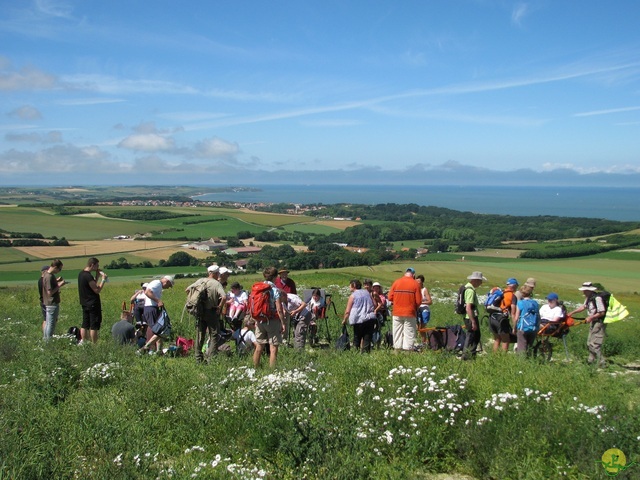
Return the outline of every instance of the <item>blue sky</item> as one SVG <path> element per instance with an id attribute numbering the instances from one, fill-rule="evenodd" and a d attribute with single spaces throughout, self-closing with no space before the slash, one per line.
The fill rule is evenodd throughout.
<path id="1" fill-rule="evenodd" d="M 516 171 L 525 168 L 541 173 L 562 169 L 571 173 L 640 174 L 640 10 L 637 0 L 595 1 L 532 0 L 350 1 L 102 1 L 15 0 L 0 3 L 0 180 L 4 184 L 43 184 L 168 183 L 233 184 L 326 180 L 326 172 L 349 179 L 385 183 L 386 178 L 436 178 L 438 172 Z"/>

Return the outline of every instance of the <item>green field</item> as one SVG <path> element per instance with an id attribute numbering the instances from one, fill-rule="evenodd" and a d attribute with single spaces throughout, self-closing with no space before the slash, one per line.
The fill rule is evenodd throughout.
<path id="1" fill-rule="evenodd" d="M 610 326 L 604 350 L 612 365 L 601 371 L 585 365 L 587 326 L 574 327 L 568 339 L 571 362 L 565 362 L 561 344 L 557 344 L 552 363 L 508 354 L 484 354 L 471 363 L 441 351 L 399 355 L 381 348 L 368 355 L 335 352 L 331 346 L 338 336 L 350 278 L 372 277 L 388 287 L 409 265 L 405 263 L 376 267 L 290 273 L 301 289 L 319 285 L 332 293 L 338 309 L 327 317 L 332 344 L 302 353 L 283 347 L 275 372 L 263 367 L 254 371 L 248 358 L 220 356 L 207 365 L 196 365 L 192 356 L 177 358 L 136 355 L 134 349 L 118 348 L 109 341 L 109 329 L 118 317 L 121 302 L 127 300 L 144 277 L 115 275 L 102 292 L 104 322 L 99 345 L 75 346 L 62 337 L 42 345 L 37 291 L 32 287 L 0 287 L 3 320 L 0 325 L 0 384 L 4 392 L 0 399 L 0 478 L 225 479 L 265 478 L 306 479 L 458 479 L 473 480 L 566 478 L 580 480 L 607 478 L 600 460 L 604 452 L 613 447 L 623 450 L 629 464 L 640 461 L 637 436 L 640 429 L 640 377 L 622 367 L 640 358 L 638 311 L 640 298 L 632 294 L 620 294 L 635 317 Z M 532 273 L 538 277 L 537 298 L 550 288 L 544 262 L 530 262 L 535 268 L 522 272 L 516 260 L 509 268 L 466 262 L 416 262 L 413 267 L 425 274 L 434 299 L 432 324 L 445 325 L 460 321 L 452 314 L 454 289 L 468 272 L 481 266 L 491 282 L 515 271 L 520 278 Z M 179 279 L 163 296 L 174 325 L 174 334 L 193 338 L 193 319 L 183 315 L 184 288 L 193 280 Z M 59 333 L 82 320 L 75 286 L 63 287 Z M 558 290 L 569 304 L 580 302 L 581 274 L 569 274 Z M 616 478 L 635 479 L 639 466 L 633 466 Z M 563 268 L 587 269 L 587 261 L 564 263 Z M 482 325 L 483 348 L 490 351 L 488 329 Z M 236 276 L 246 287 L 260 277 Z M 321 323 L 322 343 L 326 342 L 325 324 Z M 154 275 L 172 273 L 170 269 L 153 271 Z"/>

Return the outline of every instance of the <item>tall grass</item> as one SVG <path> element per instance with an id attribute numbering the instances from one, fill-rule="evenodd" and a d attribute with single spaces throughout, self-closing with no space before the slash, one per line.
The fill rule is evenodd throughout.
<path id="1" fill-rule="evenodd" d="M 112 345 L 108 333 L 117 316 L 119 302 L 130 295 L 132 287 L 109 283 L 102 294 L 105 320 L 98 345 L 77 346 L 62 335 L 43 345 L 36 291 L 26 288 L 0 288 L 0 366 L 0 478 L 146 479 L 151 478 L 426 478 L 433 473 L 459 473 L 482 479 L 606 478 L 599 459 L 608 448 L 619 448 L 627 455 L 628 463 L 640 460 L 639 378 L 616 366 L 600 371 L 584 364 L 586 331 L 577 326 L 570 336 L 571 362 L 563 362 L 562 350 L 553 362 L 542 362 L 510 354 L 486 354 L 469 363 L 443 351 L 400 355 L 381 348 L 368 355 L 319 348 L 302 353 L 282 348 L 276 370 L 253 369 L 249 358 L 218 356 L 208 365 L 196 365 L 193 357 L 175 358 L 137 355 L 133 350 Z M 611 326 L 606 345 L 618 345 L 611 357 L 618 364 L 637 358 L 638 325 L 629 321 Z M 187 280 L 181 280 L 175 289 L 164 291 L 177 334 L 193 337 L 192 319 L 179 315 Z M 333 294 L 341 314 L 345 301 L 347 272 L 331 277 L 299 277 L 300 286 L 324 286 Z M 58 334 L 79 323 L 80 313 L 75 290 L 64 291 Z M 451 323 L 449 291 L 435 289 L 434 322 Z M 332 340 L 338 331 L 339 316 L 330 315 Z M 617 478 L 634 478 L 640 467 L 632 467 Z"/>

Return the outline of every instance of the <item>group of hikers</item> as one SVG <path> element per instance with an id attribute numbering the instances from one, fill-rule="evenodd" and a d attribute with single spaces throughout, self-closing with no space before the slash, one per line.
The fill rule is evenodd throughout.
<path id="1" fill-rule="evenodd" d="M 231 270 L 215 264 L 207 267 L 207 277 L 199 279 L 185 289 L 188 310 L 195 318 L 195 340 L 193 346 L 197 363 L 207 362 L 226 348 L 226 323 L 231 327 L 237 350 L 252 354 L 254 366 L 259 366 L 263 352 L 268 354 L 270 366 L 275 366 L 279 348 L 284 342 L 283 334 L 293 332 L 293 346 L 297 349 L 304 349 L 309 333 L 315 336 L 318 318 L 323 317 L 326 306 L 324 292 L 320 289 L 313 289 L 309 298 L 303 299 L 298 294 L 296 284 L 288 275 L 289 270 L 270 267 L 263 269 L 263 281 L 255 283 L 248 294 L 237 281 L 225 292 Z M 489 327 L 494 339 L 492 351 L 507 350 L 513 343 L 518 353 L 530 353 L 539 329 L 543 326 L 551 330 L 573 315 L 586 310 L 590 331 L 587 345 L 589 352 L 588 362 L 604 366 L 605 360 L 602 349 L 606 328 L 605 320 L 609 300 L 589 281 L 578 288 L 585 296 L 584 304 L 568 313 L 556 293 L 550 292 L 541 308 L 532 296 L 537 281 L 529 277 L 521 287 L 515 278 L 508 278 L 503 288 L 496 287 L 490 291 L 484 305 L 489 315 Z M 365 354 L 381 342 L 383 326 L 392 310 L 392 323 L 387 342 L 396 351 L 414 351 L 419 348 L 418 333 L 424 346 L 428 343 L 432 298 L 422 276 L 409 266 L 402 277 L 394 281 L 386 295 L 378 281 L 353 279 L 350 283 L 350 293 L 341 324 L 353 326 L 353 346 Z M 131 297 L 129 309 L 124 302 L 121 319 L 112 326 L 112 336 L 120 343 L 136 343 L 140 353 L 163 353 L 163 339 L 170 335 L 170 325 L 162 298 L 162 291 L 175 285 L 174 277 L 166 275 L 142 285 Z M 108 280 L 107 274 L 100 270 L 98 259 L 92 256 L 78 276 L 78 291 L 82 314 L 82 323 L 78 332 L 79 342 L 97 342 L 102 320 L 100 294 Z M 487 279 L 477 270 L 467 277 L 467 283 L 460 287 L 455 310 L 461 317 L 466 330 L 460 358 L 468 360 L 476 356 L 480 342 L 480 327 L 478 289 Z M 59 275 L 64 265 L 57 258 L 48 266 L 44 266 L 38 283 L 43 320 L 43 336 L 46 341 L 53 335 L 59 314 L 60 290 L 67 282 Z"/>
<path id="2" fill-rule="evenodd" d="M 495 287 L 490 291 L 484 304 L 489 315 L 489 328 L 493 337 L 493 351 L 508 351 L 511 344 L 515 344 L 516 353 L 530 354 L 540 328 L 550 334 L 572 316 L 586 310 L 588 314 L 583 322 L 591 324 L 587 344 L 589 354 L 587 363 L 605 367 L 606 362 L 602 350 L 606 328 L 604 321 L 607 314 L 609 293 L 600 291 L 592 282 L 584 282 L 578 289 L 584 294 L 584 303 L 571 312 L 567 312 L 557 293 L 551 292 L 546 297 L 547 303 L 541 306 L 532 297 L 537 281 L 529 277 L 521 287 L 515 278 L 508 278 L 503 288 Z M 417 332 L 421 335 L 422 346 L 429 344 L 427 336 L 438 329 L 427 327 L 431 314 L 432 297 L 424 283 L 424 276 L 415 274 L 415 270 L 410 266 L 403 275 L 393 283 L 386 297 L 382 293 L 380 283 L 355 279 L 350 282 L 351 295 L 348 300 L 342 323 L 352 325 L 354 344 L 362 352 L 369 352 L 376 344 L 376 329 L 380 328 L 380 312 L 393 307 L 390 344 L 398 351 L 413 351 L 421 349 L 417 339 Z M 481 338 L 480 323 L 480 303 L 478 299 L 478 289 L 487 279 L 477 270 L 467 277 L 467 283 L 460 287 L 456 301 L 455 313 L 460 315 L 464 324 L 464 341 L 460 346 L 462 360 L 473 359 L 478 352 Z"/>

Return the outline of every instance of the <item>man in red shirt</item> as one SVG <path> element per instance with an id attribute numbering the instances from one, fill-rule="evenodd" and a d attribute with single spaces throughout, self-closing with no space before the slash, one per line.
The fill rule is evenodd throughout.
<path id="1" fill-rule="evenodd" d="M 282 269 L 278 271 L 278 276 L 275 280 L 276 287 L 288 294 L 289 293 L 297 294 L 296 284 L 292 279 L 288 278 L 289 271 L 286 269 Z"/>
<path id="2" fill-rule="evenodd" d="M 421 287 L 415 277 L 415 270 L 409 266 L 403 277 L 396 280 L 392 285 L 387 298 L 393 303 L 393 343 L 394 349 L 399 350 L 412 351 L 414 346 L 417 328 L 416 325 L 417 311 L 422 301 Z"/>

